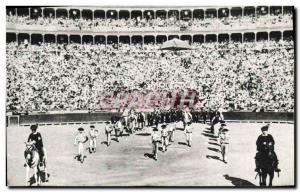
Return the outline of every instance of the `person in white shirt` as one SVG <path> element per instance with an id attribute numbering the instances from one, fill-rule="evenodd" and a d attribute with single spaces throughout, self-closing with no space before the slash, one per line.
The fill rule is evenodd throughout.
<path id="1" fill-rule="evenodd" d="M 90 137 L 90 141 L 89 152 L 92 153 L 94 152 L 95 154 L 97 145 L 96 139 L 98 135 L 98 130 L 96 130 L 94 125 L 91 125 L 90 128 L 89 135 Z"/>
<path id="2" fill-rule="evenodd" d="M 74 146 L 78 145 L 78 153 L 76 157 L 75 155 L 75 159 L 77 158 L 78 161 L 81 161 L 82 164 L 84 160 L 84 153 L 83 155 L 84 149 L 84 142 L 85 144 L 88 140 L 88 138 L 84 132 L 84 129 L 80 127 L 79 129 L 78 127 L 78 131 L 79 131 L 75 137 Z"/>

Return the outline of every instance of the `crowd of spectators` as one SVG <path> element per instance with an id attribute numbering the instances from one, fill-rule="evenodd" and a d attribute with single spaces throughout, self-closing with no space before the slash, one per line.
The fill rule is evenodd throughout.
<path id="1" fill-rule="evenodd" d="M 165 30 L 170 31 L 189 30 L 215 30 L 219 28 L 226 29 L 239 29 L 243 28 L 247 29 L 252 28 L 267 27 L 292 26 L 293 23 L 292 14 L 286 13 L 287 14 L 274 15 L 270 14 L 257 16 L 235 16 L 219 18 L 213 17 L 202 19 L 197 18 L 185 20 L 180 20 L 176 17 L 162 18 L 158 17 L 155 19 L 148 19 L 139 17 L 128 19 L 94 18 L 94 20 L 85 18 L 77 18 L 77 19 L 62 17 L 38 17 L 33 19 L 28 16 L 22 16 L 8 15 L 6 20 L 9 25 L 34 26 L 51 27 L 55 27 L 59 30 L 75 30 L 98 31 L 107 31 L 116 30 L 120 31 L 124 30 L 151 31 L 161 31 Z"/>
<path id="2" fill-rule="evenodd" d="M 55 110 L 102 109 L 110 103 L 113 96 L 122 91 L 139 94 L 171 92 L 175 90 L 195 90 L 201 97 L 201 106 L 205 106 L 213 109 L 221 107 L 225 110 L 246 110 L 250 111 L 259 110 L 294 111 L 294 56 L 293 41 L 269 41 L 237 43 L 211 43 L 193 44 L 192 50 L 174 52 L 159 50 L 160 45 L 154 44 L 117 44 L 107 45 L 99 44 L 95 45 L 87 44 L 50 44 L 44 43 L 40 45 L 20 44 L 13 42 L 6 44 L 7 72 L 7 110 L 20 112 L 29 111 L 40 111 Z M 153 102 L 148 106 L 153 108 L 157 103 Z M 131 99 L 126 99 L 124 105 Z"/>

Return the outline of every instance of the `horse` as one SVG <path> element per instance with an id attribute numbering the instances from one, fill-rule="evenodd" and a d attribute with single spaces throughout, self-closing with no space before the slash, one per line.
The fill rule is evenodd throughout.
<path id="1" fill-rule="evenodd" d="M 44 167 L 45 176 L 45 180 L 46 182 L 48 181 L 48 177 L 46 165 L 47 156 L 46 153 L 46 149 L 44 149 L 44 156 L 42 160 L 40 159 L 38 151 L 35 145 L 33 144 L 29 144 L 25 142 L 26 146 L 26 148 L 24 152 L 25 161 L 26 173 L 26 187 L 29 183 L 29 175 L 30 169 L 33 169 L 34 173 L 34 178 L 37 186 L 41 184 L 40 165 L 42 163 Z"/>
<path id="2" fill-rule="evenodd" d="M 274 176 L 275 164 L 276 163 L 275 156 L 274 152 L 271 146 L 270 146 L 267 148 L 267 152 L 262 154 L 260 158 L 261 166 L 260 164 L 259 172 L 256 174 L 259 174 L 260 186 L 266 186 L 266 183 L 267 177 L 269 174 L 269 185 L 271 188 Z M 279 174 L 278 172 L 278 176 L 279 178 Z"/>

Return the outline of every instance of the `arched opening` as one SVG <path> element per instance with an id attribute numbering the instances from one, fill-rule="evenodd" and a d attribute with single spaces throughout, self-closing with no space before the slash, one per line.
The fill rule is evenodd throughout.
<path id="1" fill-rule="evenodd" d="M 132 36 L 131 40 L 132 39 L 131 43 L 132 41 L 132 44 L 142 44 L 143 43 L 143 39 L 142 36 L 139 36 L 135 35 L 137 36 Z"/>
<path id="2" fill-rule="evenodd" d="M 256 38 L 257 41 L 267 41 L 268 39 L 268 33 L 266 32 L 258 32 Z"/>
<path id="3" fill-rule="evenodd" d="M 15 7 L 13 7 L 7 6 L 6 9 L 6 15 L 8 16 L 12 16 L 16 15 L 16 11 Z"/>
<path id="4" fill-rule="evenodd" d="M 177 35 L 169 35 L 168 38 L 168 40 L 171 40 L 175 38 L 179 39 L 179 36 Z"/>
<path id="5" fill-rule="evenodd" d="M 55 43 L 56 43 L 56 36 L 52 34 L 45 34 L 44 37 L 44 43 L 52 43 L 50 44 Z"/>
<path id="6" fill-rule="evenodd" d="M 120 36 L 119 39 L 119 43 L 126 44 L 130 44 L 130 36 Z"/>
<path id="7" fill-rule="evenodd" d="M 54 18 L 55 16 L 55 10 L 52 8 L 45 8 L 43 11 L 44 17 L 49 18 Z"/>
<path id="8" fill-rule="evenodd" d="M 43 36 L 40 34 L 31 34 L 31 44 L 36 45 L 41 45 L 43 42 Z"/>
<path id="9" fill-rule="evenodd" d="M 156 38 L 156 42 L 157 44 L 161 44 L 167 41 L 167 37 L 164 35 L 157 35 Z"/>
<path id="10" fill-rule="evenodd" d="M 255 40 L 255 33 L 244 33 L 244 42 L 254 42 Z"/>
<path id="11" fill-rule="evenodd" d="M 123 19 L 128 20 L 130 17 L 130 12 L 126 10 L 123 10 L 119 11 L 119 19 Z"/>
<path id="12" fill-rule="evenodd" d="M 165 19 L 166 19 L 167 13 L 165 10 L 157 10 L 156 13 L 156 18 Z"/>
<path id="13" fill-rule="evenodd" d="M 80 10 L 78 9 L 70 9 L 69 12 L 69 18 L 75 20 L 80 18 Z"/>
<path id="14" fill-rule="evenodd" d="M 283 14 L 292 15 L 293 15 L 294 7 L 292 6 L 283 6 Z"/>
<path id="15" fill-rule="evenodd" d="M 219 34 L 218 37 L 218 42 L 229 42 L 229 35 L 227 34 Z"/>
<path id="16" fill-rule="evenodd" d="M 216 18 L 217 17 L 217 13 L 216 9 L 207 9 L 205 12 L 205 18 Z"/>
<path id="17" fill-rule="evenodd" d="M 255 7 L 251 6 L 247 6 L 249 7 L 244 7 L 244 16 L 254 17 L 255 15 Z"/>
<path id="18" fill-rule="evenodd" d="M 270 32 L 269 36 L 270 34 L 270 40 L 274 41 L 278 41 L 281 40 L 282 36 L 282 33 L 279 31 L 274 31 Z"/>
<path id="19" fill-rule="evenodd" d="M 231 16 L 234 17 L 241 17 L 242 15 L 242 8 L 240 7 L 233 7 L 232 9 L 231 7 L 230 13 L 231 11 Z"/>
<path id="20" fill-rule="evenodd" d="M 193 42 L 196 43 L 204 43 L 204 35 L 194 35 L 193 38 Z"/>
<path id="21" fill-rule="evenodd" d="M 24 43 L 28 44 L 30 42 L 30 38 L 29 34 L 23 33 L 19 33 L 18 36 L 18 43 L 20 44 L 24 44 Z"/>
<path id="22" fill-rule="evenodd" d="M 56 12 L 56 17 L 59 18 L 68 18 L 68 11 L 65 9 L 57 9 Z"/>
<path id="23" fill-rule="evenodd" d="M 68 44 L 68 36 L 64 34 L 59 34 L 61 35 L 57 35 L 57 43 L 60 44 Z"/>
<path id="24" fill-rule="evenodd" d="M 23 17 L 29 16 L 29 8 L 24 8 L 26 7 L 22 8 L 17 8 L 17 16 L 25 16 Z"/>
<path id="25" fill-rule="evenodd" d="M 145 10 L 144 13 L 144 17 L 146 20 L 150 20 L 154 18 L 154 11 L 152 10 Z"/>
<path id="26" fill-rule="evenodd" d="M 180 39 L 184 41 L 188 41 L 188 42 L 190 45 L 192 41 L 192 37 L 189 35 L 182 35 L 181 34 Z"/>
<path id="27" fill-rule="evenodd" d="M 195 19 L 199 19 L 203 20 L 204 18 L 204 10 L 200 9 L 195 9 L 193 12 L 193 18 Z"/>
<path id="28" fill-rule="evenodd" d="M 257 9 L 257 16 L 263 16 L 268 14 L 269 12 L 269 7 L 267 6 L 258 6 Z"/>
<path id="29" fill-rule="evenodd" d="M 16 42 L 16 33 L 6 33 L 6 43 Z"/>
<path id="30" fill-rule="evenodd" d="M 231 41 L 233 42 L 242 43 L 242 34 L 240 33 L 232 33 L 231 36 Z"/>
<path id="31" fill-rule="evenodd" d="M 81 36 L 79 35 L 70 35 L 69 38 L 70 40 L 68 41 L 72 44 L 81 44 Z"/>
<path id="32" fill-rule="evenodd" d="M 270 14 L 273 15 L 281 15 L 282 13 L 282 6 L 271 6 L 270 9 Z"/>
<path id="33" fill-rule="evenodd" d="M 94 13 L 94 19 L 105 19 L 105 11 L 103 10 L 95 10 Z"/>
<path id="34" fill-rule="evenodd" d="M 192 14 L 191 10 L 181 10 L 180 13 L 180 19 L 183 20 L 187 21 L 191 19 L 191 12 Z"/>
<path id="35" fill-rule="evenodd" d="M 209 34 L 205 36 L 205 42 L 210 43 L 218 41 L 217 40 L 217 36 L 214 34 Z"/>
<path id="36" fill-rule="evenodd" d="M 291 41 L 294 40 L 294 32 L 292 31 L 284 31 L 283 34 L 283 40 Z"/>
<path id="37" fill-rule="evenodd" d="M 227 8 L 222 8 L 218 9 L 218 18 L 220 18 L 221 19 L 229 16 L 229 9 Z"/>
<path id="38" fill-rule="evenodd" d="M 97 35 L 94 37 L 95 44 L 106 44 L 106 37 L 105 36 Z"/>
<path id="39" fill-rule="evenodd" d="M 37 7 L 31 7 L 30 10 L 30 18 L 33 19 L 37 20 L 39 17 L 42 17 L 42 12 L 41 8 Z"/>
<path id="40" fill-rule="evenodd" d="M 114 45 L 118 44 L 118 37 L 116 36 L 108 36 L 107 39 L 107 44 L 114 44 Z"/>
<path id="41" fill-rule="evenodd" d="M 93 36 L 91 35 L 83 35 L 82 38 L 82 43 L 85 44 L 93 44 Z"/>
<path id="42" fill-rule="evenodd" d="M 132 12 L 131 10 L 131 18 L 134 19 L 138 19 L 136 20 L 142 19 L 142 11 L 137 10 L 133 10 Z"/>
<path id="43" fill-rule="evenodd" d="M 144 44 L 154 44 L 155 42 L 155 36 L 147 35 L 145 36 L 144 37 Z"/>
<path id="44" fill-rule="evenodd" d="M 84 9 L 82 11 L 82 18 L 88 20 L 92 20 L 93 18 L 93 14 L 92 10 Z"/>
<path id="45" fill-rule="evenodd" d="M 177 20 L 179 20 L 179 11 L 177 10 L 169 10 L 168 13 L 168 18 L 173 18 Z"/>
<path id="46" fill-rule="evenodd" d="M 108 10 L 106 13 L 107 20 L 108 19 L 115 19 L 115 21 L 118 17 L 117 12 L 116 10 Z"/>

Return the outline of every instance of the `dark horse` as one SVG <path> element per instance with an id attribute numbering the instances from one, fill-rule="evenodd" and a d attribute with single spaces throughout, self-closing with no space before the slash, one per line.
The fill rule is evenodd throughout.
<path id="1" fill-rule="evenodd" d="M 276 158 L 275 153 L 273 149 L 273 146 L 269 146 L 266 152 L 261 155 L 260 160 L 260 166 L 258 174 L 259 174 L 260 186 L 266 186 L 267 175 L 268 176 L 269 174 L 269 186 L 272 186 L 272 182 L 274 177 L 274 172 L 276 165 Z M 278 172 L 278 176 L 279 178 L 279 174 Z"/>

